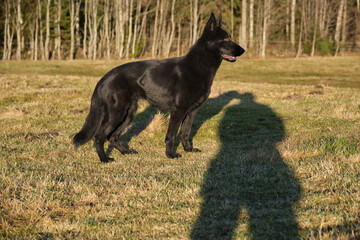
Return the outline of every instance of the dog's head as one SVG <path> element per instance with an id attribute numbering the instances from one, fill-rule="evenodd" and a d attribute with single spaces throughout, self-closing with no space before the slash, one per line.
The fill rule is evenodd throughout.
<path id="1" fill-rule="evenodd" d="M 238 59 L 235 57 L 242 55 L 245 51 L 244 49 L 231 40 L 230 34 L 222 27 L 222 17 L 221 12 L 217 20 L 213 13 L 211 15 L 204 29 L 202 37 L 205 39 L 205 45 L 208 50 L 219 56 L 219 58 L 223 59 L 230 62 L 234 62 Z"/>

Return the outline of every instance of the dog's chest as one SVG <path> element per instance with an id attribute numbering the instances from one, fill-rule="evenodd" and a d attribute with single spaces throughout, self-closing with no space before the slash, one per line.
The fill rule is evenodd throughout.
<path id="1" fill-rule="evenodd" d="M 206 78 L 206 81 L 200 82 L 198 87 L 194 88 L 195 91 L 190 95 L 188 97 L 190 108 L 189 110 L 191 111 L 196 109 L 202 105 L 207 99 L 211 91 L 211 88 L 214 76 L 212 75 L 213 76 L 209 76 L 207 80 Z"/>

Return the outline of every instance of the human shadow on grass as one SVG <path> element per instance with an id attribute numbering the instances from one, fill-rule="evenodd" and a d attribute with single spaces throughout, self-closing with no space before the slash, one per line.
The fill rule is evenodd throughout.
<path id="1" fill-rule="evenodd" d="M 199 110 L 198 117 L 194 124 L 194 135 L 205 121 L 218 113 L 233 99 L 238 99 L 239 103 L 228 107 L 219 125 L 218 132 L 221 143 L 221 148 L 217 155 L 211 162 L 205 175 L 201 193 L 203 200 L 199 215 L 193 227 L 190 238 L 195 239 L 241 239 L 246 237 L 253 239 L 298 239 L 298 228 L 293 206 L 300 199 L 300 186 L 291 169 L 287 166 L 277 149 L 275 145 L 284 138 L 284 127 L 282 121 L 268 106 L 260 104 L 254 101 L 254 96 L 250 93 L 240 94 L 236 92 L 228 92 L 216 98 L 211 99 Z"/>

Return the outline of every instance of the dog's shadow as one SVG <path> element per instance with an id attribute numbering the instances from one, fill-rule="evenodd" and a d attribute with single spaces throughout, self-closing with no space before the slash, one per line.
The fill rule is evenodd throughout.
<path id="1" fill-rule="evenodd" d="M 293 173 L 282 158 L 275 145 L 284 138 L 284 126 L 279 117 L 267 106 L 255 102 L 253 94 L 249 93 L 241 94 L 234 92 L 228 92 L 216 98 L 209 99 L 199 111 L 194 123 L 192 136 L 194 136 L 203 123 L 217 114 L 233 99 L 239 99 L 239 104 L 233 104 L 226 108 L 225 113 L 218 127 L 218 133 L 221 143 L 221 148 L 216 157 L 212 159 L 205 175 L 201 191 L 203 202 L 200 208 L 200 212 L 190 235 L 192 239 L 240 239 L 245 237 L 255 239 L 296 239 L 299 234 L 293 207 L 300 197 L 300 185 Z"/>
<path id="2" fill-rule="evenodd" d="M 145 110 L 138 114 L 136 116 L 132 123 L 126 131 L 121 135 L 120 139 L 121 143 L 125 148 L 130 149 L 129 144 L 132 138 L 138 136 L 141 132 L 145 130 L 146 128 L 150 123 L 154 117 L 157 112 L 158 114 L 158 109 L 150 105 Z M 111 154 L 115 147 L 111 144 L 109 144 L 106 154 L 108 156 Z"/>

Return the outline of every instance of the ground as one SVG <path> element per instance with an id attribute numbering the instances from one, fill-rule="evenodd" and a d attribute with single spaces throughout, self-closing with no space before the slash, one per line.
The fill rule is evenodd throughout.
<path id="1" fill-rule="evenodd" d="M 137 155 L 122 155 L 109 144 L 106 151 L 116 160 L 108 164 L 101 164 L 91 142 L 75 151 L 70 140 L 81 128 L 89 109 L 90 98 L 96 83 L 104 73 L 126 61 L 52 61 L 48 62 L 14 61 L 1 61 L 0 69 L 0 238 L 43 239 L 61 238 L 66 239 L 189 239 L 334 239 L 360 239 L 360 57 L 339 57 L 334 58 L 277 59 L 267 60 L 239 60 L 235 64 L 223 63 L 216 77 L 209 100 L 201 108 L 195 120 L 192 133 L 194 147 L 201 149 L 202 153 L 185 153 L 179 143 L 177 151 L 184 156 L 179 159 L 166 159 L 164 140 L 169 116 L 144 102 L 139 103 L 138 115 L 122 139 L 123 143 L 138 151 Z"/>

